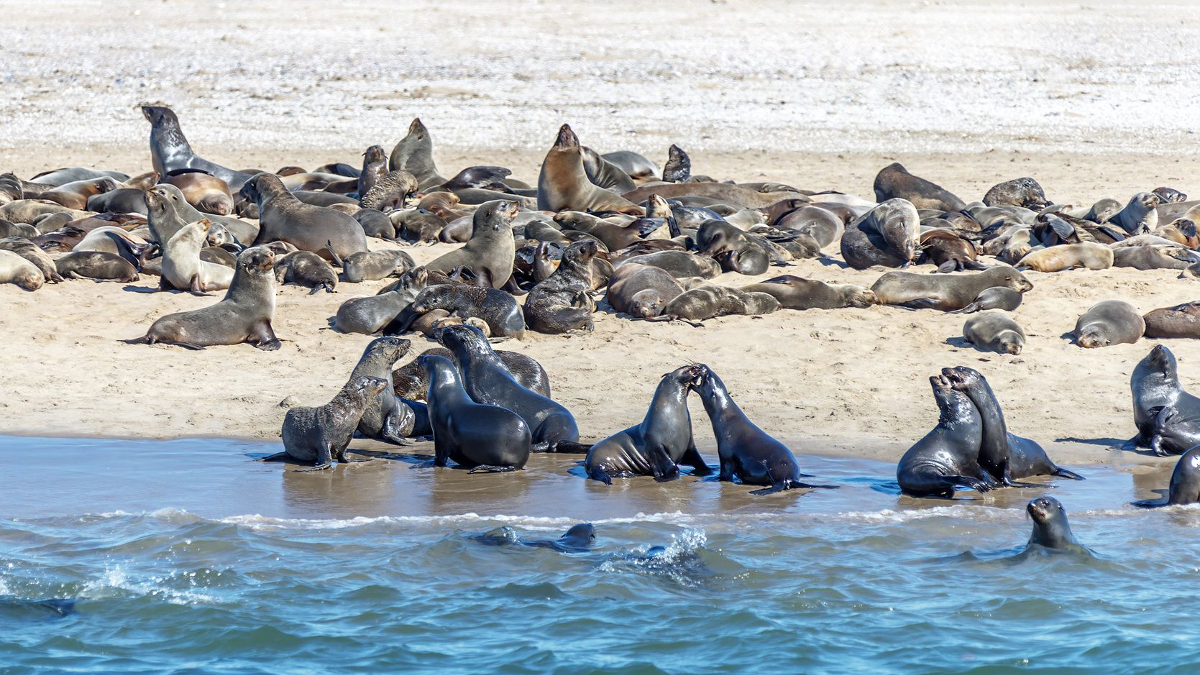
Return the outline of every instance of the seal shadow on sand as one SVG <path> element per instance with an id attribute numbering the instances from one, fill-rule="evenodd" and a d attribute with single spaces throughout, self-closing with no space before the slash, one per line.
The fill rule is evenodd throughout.
<path id="1" fill-rule="evenodd" d="M 1058 442 L 1075 443 L 1102 446 L 1107 448 L 1124 452 L 1131 452 L 1140 455 L 1150 457 L 1156 457 L 1155 453 L 1148 448 L 1134 447 L 1129 443 L 1129 439 L 1103 438 L 1096 438 L 1092 439 L 1073 437 L 1062 437 L 1054 440 Z"/>

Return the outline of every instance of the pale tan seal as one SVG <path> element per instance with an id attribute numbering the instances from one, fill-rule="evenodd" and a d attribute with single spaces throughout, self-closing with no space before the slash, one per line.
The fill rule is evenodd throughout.
<path id="1" fill-rule="evenodd" d="M 0 284 L 6 284 L 11 283 L 27 291 L 34 291 L 42 287 L 45 281 L 43 274 L 35 265 L 16 253 L 6 250 L 0 250 Z"/>
<path id="2" fill-rule="evenodd" d="M 1016 263 L 1018 268 L 1027 268 L 1040 272 L 1055 272 L 1080 267 L 1092 270 L 1101 270 L 1111 268 L 1114 263 L 1114 252 L 1110 247 L 1092 242 L 1083 242 L 1074 244 L 1059 245 L 1032 251 Z"/>
<path id="3" fill-rule="evenodd" d="M 164 290 L 175 289 L 189 291 L 195 294 L 202 294 L 210 291 L 228 289 L 233 280 L 234 270 L 222 265 L 201 260 L 200 253 L 206 242 L 208 232 L 212 225 L 210 220 L 204 219 L 187 225 L 174 234 L 164 248 L 160 280 L 160 288 Z"/>

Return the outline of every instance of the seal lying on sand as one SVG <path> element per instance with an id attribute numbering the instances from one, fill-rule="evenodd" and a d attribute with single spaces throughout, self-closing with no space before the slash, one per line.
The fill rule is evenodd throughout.
<path id="1" fill-rule="evenodd" d="M 946 275 L 932 275 L 893 271 L 884 274 L 870 287 L 880 304 L 898 305 L 915 309 L 926 308 L 947 311 L 963 309 L 973 302 L 985 289 L 1000 286 L 1024 293 L 1034 287 L 1020 272 L 1011 267 L 1002 265 L 978 273 Z"/>

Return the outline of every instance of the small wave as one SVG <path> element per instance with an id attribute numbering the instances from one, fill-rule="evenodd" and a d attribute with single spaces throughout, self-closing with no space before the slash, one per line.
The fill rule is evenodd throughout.
<path id="1" fill-rule="evenodd" d="M 183 590 L 169 587 L 168 582 L 191 573 L 178 574 L 174 573 L 159 577 L 153 577 L 146 581 L 132 580 L 121 566 L 106 567 L 100 578 L 86 582 L 79 593 L 79 597 L 90 599 L 101 599 L 120 596 L 122 592 L 159 599 L 176 605 L 217 604 L 221 601 L 215 596 L 192 590 Z"/>

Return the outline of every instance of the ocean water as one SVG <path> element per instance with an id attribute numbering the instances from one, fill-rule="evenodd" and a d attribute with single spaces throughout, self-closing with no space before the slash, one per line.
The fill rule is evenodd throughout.
<path id="1" fill-rule="evenodd" d="M 646 478 L 619 482 L 611 488 L 581 478 L 570 457 L 537 457 L 523 473 L 467 476 L 463 471 L 415 469 L 420 450 L 310 475 L 251 460 L 278 445 L 220 439 L 153 441 L 0 438 L 0 672 L 207 673 L 602 673 L 1158 673 L 1200 673 L 1200 634 L 1194 614 L 1200 594 L 1200 508 L 1136 511 L 1125 504 L 1167 484 L 1170 468 L 1135 475 L 1106 464 L 1075 467 L 1089 480 L 945 501 L 912 500 L 895 494 L 893 464 L 802 455 L 804 470 L 841 488 L 750 497 L 746 487 L 687 478 L 663 485 Z M 1020 555 L 1032 527 L 1023 509 L 1029 498 L 1050 492 L 1066 505 L 1076 535 L 1095 555 Z M 527 540 L 555 539 L 573 523 L 593 522 L 597 537 L 590 551 L 573 553 L 525 546 L 488 546 L 473 537 L 505 524 Z"/>

